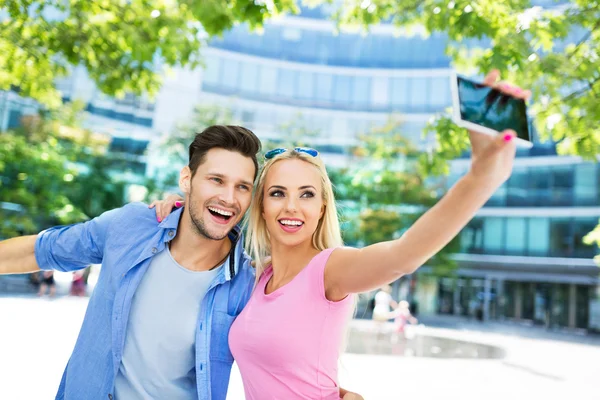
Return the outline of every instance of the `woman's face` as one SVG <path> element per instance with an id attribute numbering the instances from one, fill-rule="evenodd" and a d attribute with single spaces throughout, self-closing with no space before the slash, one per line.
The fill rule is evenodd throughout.
<path id="1" fill-rule="evenodd" d="M 278 243 L 287 246 L 296 246 L 312 239 L 312 235 L 316 231 L 319 221 L 323 214 L 324 206 L 320 174 L 317 168 L 308 162 L 296 159 L 279 161 L 272 165 L 265 178 L 263 209 L 262 215 L 266 222 L 266 226 L 273 244 Z"/>

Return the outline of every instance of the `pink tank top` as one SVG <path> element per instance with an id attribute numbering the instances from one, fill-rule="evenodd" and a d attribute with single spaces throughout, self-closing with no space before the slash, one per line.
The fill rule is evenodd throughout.
<path id="1" fill-rule="evenodd" d="M 292 399 L 339 399 L 338 376 L 338 359 L 347 324 L 353 308 L 353 298 L 349 296 L 338 302 L 329 301 L 325 296 L 324 279 L 324 267 L 334 249 L 327 249 L 318 254 L 293 280 L 270 294 L 265 294 L 265 286 L 273 274 L 270 266 L 262 275 L 247 305 L 234 322 L 229 333 L 230 349 L 240 369 L 247 400 Z"/>

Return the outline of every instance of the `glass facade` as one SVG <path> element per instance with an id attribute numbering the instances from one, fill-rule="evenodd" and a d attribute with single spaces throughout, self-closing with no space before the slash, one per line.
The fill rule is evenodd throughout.
<path id="1" fill-rule="evenodd" d="M 108 109 L 95 106 L 89 103 L 86 110 L 92 114 L 101 116 L 117 120 L 151 128 L 153 124 L 152 118 L 140 117 L 132 113 L 119 112 L 113 109 Z"/>
<path id="2" fill-rule="evenodd" d="M 489 207 L 561 207 L 584 206 L 600 206 L 600 163 L 586 162 L 562 165 L 524 166 L 515 166 L 510 178 L 493 196 L 485 205 Z M 458 176 L 450 176 L 449 183 L 457 180 Z"/>
<path id="3" fill-rule="evenodd" d="M 201 90 L 208 92 L 282 104 L 320 108 L 384 112 L 425 113 L 435 113 L 443 110 L 451 105 L 450 81 L 449 76 L 431 76 L 426 72 L 421 76 L 399 77 L 380 76 L 374 77 L 348 74 L 311 71 L 303 68 L 294 68 L 287 66 L 276 66 L 253 60 L 239 60 L 218 56 L 214 56 L 206 59 L 206 67 Z M 388 91 L 387 102 L 381 102 L 379 98 L 382 94 L 373 90 L 373 79 L 383 80 L 382 90 Z"/>
<path id="4" fill-rule="evenodd" d="M 345 33 L 336 35 L 330 30 L 323 30 L 305 27 L 265 24 L 264 33 L 251 33 L 245 25 L 235 27 L 220 38 L 210 40 L 210 47 L 267 58 L 312 64 L 351 67 L 393 69 L 416 69 L 449 68 L 450 60 L 444 51 L 447 43 L 445 35 L 435 33 L 426 38 L 419 35 L 409 36 L 396 36 L 391 33 L 363 35 L 359 33 Z"/>
<path id="5" fill-rule="evenodd" d="M 108 118 L 130 123 L 146 127 L 152 128 L 153 124 L 153 119 L 149 117 L 144 117 L 137 115 L 133 112 L 121 112 L 111 108 L 98 107 L 91 103 L 88 103 L 85 110 L 92 114 Z M 130 107 L 131 110 L 154 111 L 155 106 L 154 103 L 143 101 L 132 95 L 127 95 L 122 99 L 111 99 L 115 106 L 125 106 Z M 63 97 L 63 102 L 70 102 L 70 97 Z M 106 96 L 102 95 L 101 98 L 107 98 Z"/>
<path id="6" fill-rule="evenodd" d="M 461 231 L 461 252 L 475 254 L 557 257 L 591 258 L 598 253 L 598 249 L 584 244 L 582 239 L 588 233 L 600 222 L 598 217 L 559 218 L 547 217 L 476 217 Z"/>

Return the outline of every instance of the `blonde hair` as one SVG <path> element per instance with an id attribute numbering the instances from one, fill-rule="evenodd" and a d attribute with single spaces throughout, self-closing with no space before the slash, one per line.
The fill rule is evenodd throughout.
<path id="1" fill-rule="evenodd" d="M 265 163 L 259 177 L 250 209 L 248 221 L 248 233 L 246 243 L 246 247 L 255 262 L 257 282 L 264 271 L 265 267 L 263 260 L 271 254 L 270 238 L 266 227 L 266 223 L 262 216 L 264 200 L 264 189 L 266 177 L 271 167 L 276 163 L 283 160 L 301 160 L 314 166 L 320 172 L 324 208 L 324 212 L 312 237 L 312 244 L 314 248 L 321 251 L 326 249 L 343 245 L 333 190 L 333 186 L 330 180 L 325 167 L 319 156 L 315 157 L 294 150 L 290 150 L 276 156 Z"/>

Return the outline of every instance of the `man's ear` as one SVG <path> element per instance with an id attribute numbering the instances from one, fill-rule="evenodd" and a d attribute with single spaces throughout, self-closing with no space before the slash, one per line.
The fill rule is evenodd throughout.
<path id="1" fill-rule="evenodd" d="M 191 185 L 192 174 L 190 169 L 189 166 L 186 166 L 181 169 L 180 174 L 179 183 L 179 187 L 182 192 L 186 194 L 189 194 Z"/>

